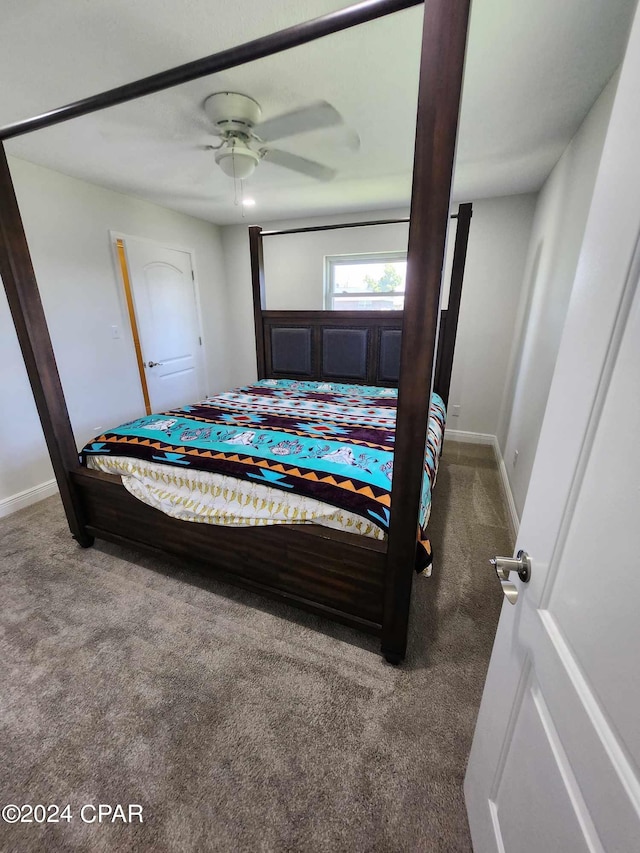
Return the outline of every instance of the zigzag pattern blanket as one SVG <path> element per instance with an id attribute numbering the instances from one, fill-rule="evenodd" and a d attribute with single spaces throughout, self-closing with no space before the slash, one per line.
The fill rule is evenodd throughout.
<path id="1" fill-rule="evenodd" d="M 287 380 L 263 380 L 252 385 L 227 392 L 201 402 L 161 414 L 143 417 L 110 430 L 87 444 L 80 453 L 83 465 L 89 456 L 127 456 L 174 466 L 191 467 L 296 492 L 375 521 L 386 533 L 388 529 L 393 467 L 397 390 L 385 388 Z M 421 571 L 430 564 L 430 548 L 424 532 L 429 513 L 445 419 L 445 408 L 440 396 L 433 394 L 423 476 L 416 568 Z"/>

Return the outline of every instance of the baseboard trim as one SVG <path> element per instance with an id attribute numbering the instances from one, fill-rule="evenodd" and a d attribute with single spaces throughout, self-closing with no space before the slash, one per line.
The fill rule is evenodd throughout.
<path id="1" fill-rule="evenodd" d="M 445 432 L 445 440 L 457 442 L 466 442 L 476 444 L 490 445 L 493 449 L 497 464 L 501 483 L 507 504 L 511 531 L 515 540 L 518 534 L 520 522 L 513 495 L 507 473 L 506 467 L 496 435 L 448 429 Z"/>
<path id="2" fill-rule="evenodd" d="M 476 444 L 494 445 L 496 441 L 496 437 L 490 434 L 487 434 L 456 430 L 452 430 L 447 427 L 445 431 L 445 440 L 461 442 L 466 442 Z"/>
<path id="3" fill-rule="evenodd" d="M 55 494 L 58 490 L 57 481 L 53 479 L 0 500 L 0 518 L 7 516 Z"/>
<path id="4" fill-rule="evenodd" d="M 505 462 L 503 458 L 497 438 L 493 436 L 493 447 L 497 462 L 501 481 L 509 512 L 509 517 L 511 529 L 514 539 L 517 539 L 520 524 L 520 520 L 507 473 Z"/>

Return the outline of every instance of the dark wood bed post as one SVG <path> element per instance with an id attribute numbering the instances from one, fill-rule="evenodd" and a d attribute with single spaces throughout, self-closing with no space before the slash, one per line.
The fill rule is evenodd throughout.
<path id="1" fill-rule="evenodd" d="M 257 367 L 257 376 L 259 380 L 266 378 L 265 350 L 264 334 L 263 313 L 266 307 L 262 230 L 260 226 L 249 226 L 249 237 L 253 304 L 255 331 Z"/>
<path id="2" fill-rule="evenodd" d="M 72 535 L 84 548 L 93 544 L 93 539 L 85 530 L 82 508 L 70 476 L 72 471 L 79 467 L 78 455 L 41 300 L 3 143 L 0 145 L 0 271 L 41 423 Z"/>
<path id="3" fill-rule="evenodd" d="M 407 282 L 404 308 L 394 468 L 385 580 L 382 638 L 382 653 L 390 663 L 399 663 L 406 653 L 408 622 L 416 549 L 416 537 L 439 310 L 440 295 L 463 74 L 470 0 L 433 0 L 425 4 L 409 236 Z"/>
<path id="4" fill-rule="evenodd" d="M 472 203 L 459 204 L 449 293 L 448 308 L 440 315 L 444 314 L 445 329 L 440 328 L 438 339 L 438 353 L 436 363 L 436 372 L 434 380 L 434 387 L 442 398 L 447 407 L 448 403 L 452 372 L 455 346 L 459 316 L 471 218 L 472 214 Z"/>

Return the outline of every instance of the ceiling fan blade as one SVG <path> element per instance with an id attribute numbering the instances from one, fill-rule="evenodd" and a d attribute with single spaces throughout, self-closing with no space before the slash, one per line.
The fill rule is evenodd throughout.
<path id="1" fill-rule="evenodd" d="M 335 108 L 326 102 L 320 101 L 308 107 L 303 108 L 278 116 L 256 125 L 253 130 L 260 139 L 265 142 L 270 142 L 294 135 L 315 130 L 342 124 L 343 120 Z"/>
<path id="2" fill-rule="evenodd" d="M 262 158 L 267 161 L 288 169 L 298 172 L 313 178 L 319 181 L 329 181 L 335 177 L 336 171 L 328 167 L 314 161 L 277 149 L 268 149 Z"/>

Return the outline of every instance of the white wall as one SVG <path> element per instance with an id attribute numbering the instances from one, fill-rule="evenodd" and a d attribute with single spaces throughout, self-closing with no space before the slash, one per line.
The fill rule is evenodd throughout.
<path id="1" fill-rule="evenodd" d="M 539 196 L 527 259 L 524 286 L 518 312 L 517 328 L 497 433 L 517 511 L 520 516 L 523 508 L 572 287 L 598 167 L 617 83 L 616 76 L 604 90 L 546 182 Z M 514 459 L 517 450 L 518 456 L 516 465 Z"/>
<path id="2" fill-rule="evenodd" d="M 495 435 L 497 427 L 524 267 L 535 206 L 535 196 L 526 195 L 475 202 L 472 219 L 450 401 L 449 428 Z M 323 307 L 324 255 L 377 251 L 406 250 L 408 226 L 403 224 L 264 238 L 267 305 L 270 309 L 319 309 Z M 253 380 L 256 374 L 247 225 L 223 227 L 222 235 L 233 327 L 231 343 L 232 384 L 239 385 Z M 264 227 L 275 229 L 351 221 L 398 218 L 408 215 L 408 210 L 386 210 L 339 217 L 270 223 Z M 448 280 L 455 228 L 451 230 L 449 242 L 449 261 L 445 275 Z M 453 415 L 453 405 L 460 405 L 460 416 Z"/>
<path id="3" fill-rule="evenodd" d="M 447 426 L 451 430 L 496 435 L 509 363 L 509 358 L 536 202 L 536 195 L 527 194 L 474 202 L 452 376 Z"/>
<path id="4" fill-rule="evenodd" d="M 95 426 L 104 428 L 145 413 L 131 337 L 109 239 L 109 229 L 195 250 L 207 357 L 208 393 L 229 385 L 226 369 L 226 291 L 219 230 L 216 226 L 16 159 L 9 160 L 74 431 L 79 446 L 95 434 Z M 0 295 L 0 393 L 3 416 L 0 420 L 0 501 L 52 478 L 52 470 L 3 289 Z M 111 338 L 111 325 L 120 326 L 122 339 Z"/>

